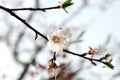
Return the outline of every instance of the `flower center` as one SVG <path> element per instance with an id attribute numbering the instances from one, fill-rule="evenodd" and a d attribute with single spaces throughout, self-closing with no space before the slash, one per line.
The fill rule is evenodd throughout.
<path id="1" fill-rule="evenodd" d="M 59 37 L 54 35 L 52 38 L 52 41 L 55 43 L 59 43 L 60 39 Z"/>

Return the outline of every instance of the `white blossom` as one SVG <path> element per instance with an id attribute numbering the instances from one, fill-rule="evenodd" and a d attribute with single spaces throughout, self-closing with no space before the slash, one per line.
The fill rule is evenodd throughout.
<path id="1" fill-rule="evenodd" d="M 62 28 L 55 30 L 52 34 L 48 36 L 48 41 L 49 39 L 48 43 L 48 47 L 51 51 L 58 52 L 59 52 L 66 48 L 67 44 L 67 40 L 66 39 L 70 37 L 71 37 L 71 33 L 69 28 L 61 29 Z"/>

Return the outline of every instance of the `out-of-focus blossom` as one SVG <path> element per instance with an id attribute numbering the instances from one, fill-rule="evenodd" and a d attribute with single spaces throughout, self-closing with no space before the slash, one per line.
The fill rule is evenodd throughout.
<path id="1" fill-rule="evenodd" d="M 58 67 L 55 61 L 56 60 L 51 59 L 49 63 L 49 69 L 48 69 L 50 73 L 54 76 L 57 76 L 58 72 Z"/>
<path id="2" fill-rule="evenodd" d="M 71 33 L 69 28 L 60 29 L 62 28 L 55 30 L 53 33 L 48 36 L 49 41 L 48 42 L 48 47 L 51 51 L 56 52 L 64 51 L 62 50 L 65 49 L 67 46 L 67 40 L 66 39 L 70 37 L 71 37 Z"/>
<path id="3" fill-rule="evenodd" d="M 88 53 L 91 55 L 94 55 L 95 51 L 96 53 L 95 49 L 94 49 L 91 47 L 88 48 L 90 49 Z"/>

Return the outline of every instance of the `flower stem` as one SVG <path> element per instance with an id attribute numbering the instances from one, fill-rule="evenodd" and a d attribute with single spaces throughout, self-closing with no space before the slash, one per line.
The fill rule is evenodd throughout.
<path id="1" fill-rule="evenodd" d="M 55 76 L 55 80 L 57 80 L 57 76 Z"/>

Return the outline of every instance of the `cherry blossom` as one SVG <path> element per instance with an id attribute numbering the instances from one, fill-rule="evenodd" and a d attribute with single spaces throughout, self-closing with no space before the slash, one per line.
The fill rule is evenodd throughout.
<path id="1" fill-rule="evenodd" d="M 59 52 L 66 48 L 68 43 L 67 40 L 67 39 L 71 37 L 72 34 L 71 33 L 69 28 L 61 28 L 56 30 L 52 33 L 52 34 L 48 36 L 48 41 L 49 39 L 48 43 L 48 47 L 51 51 L 55 52 Z"/>

